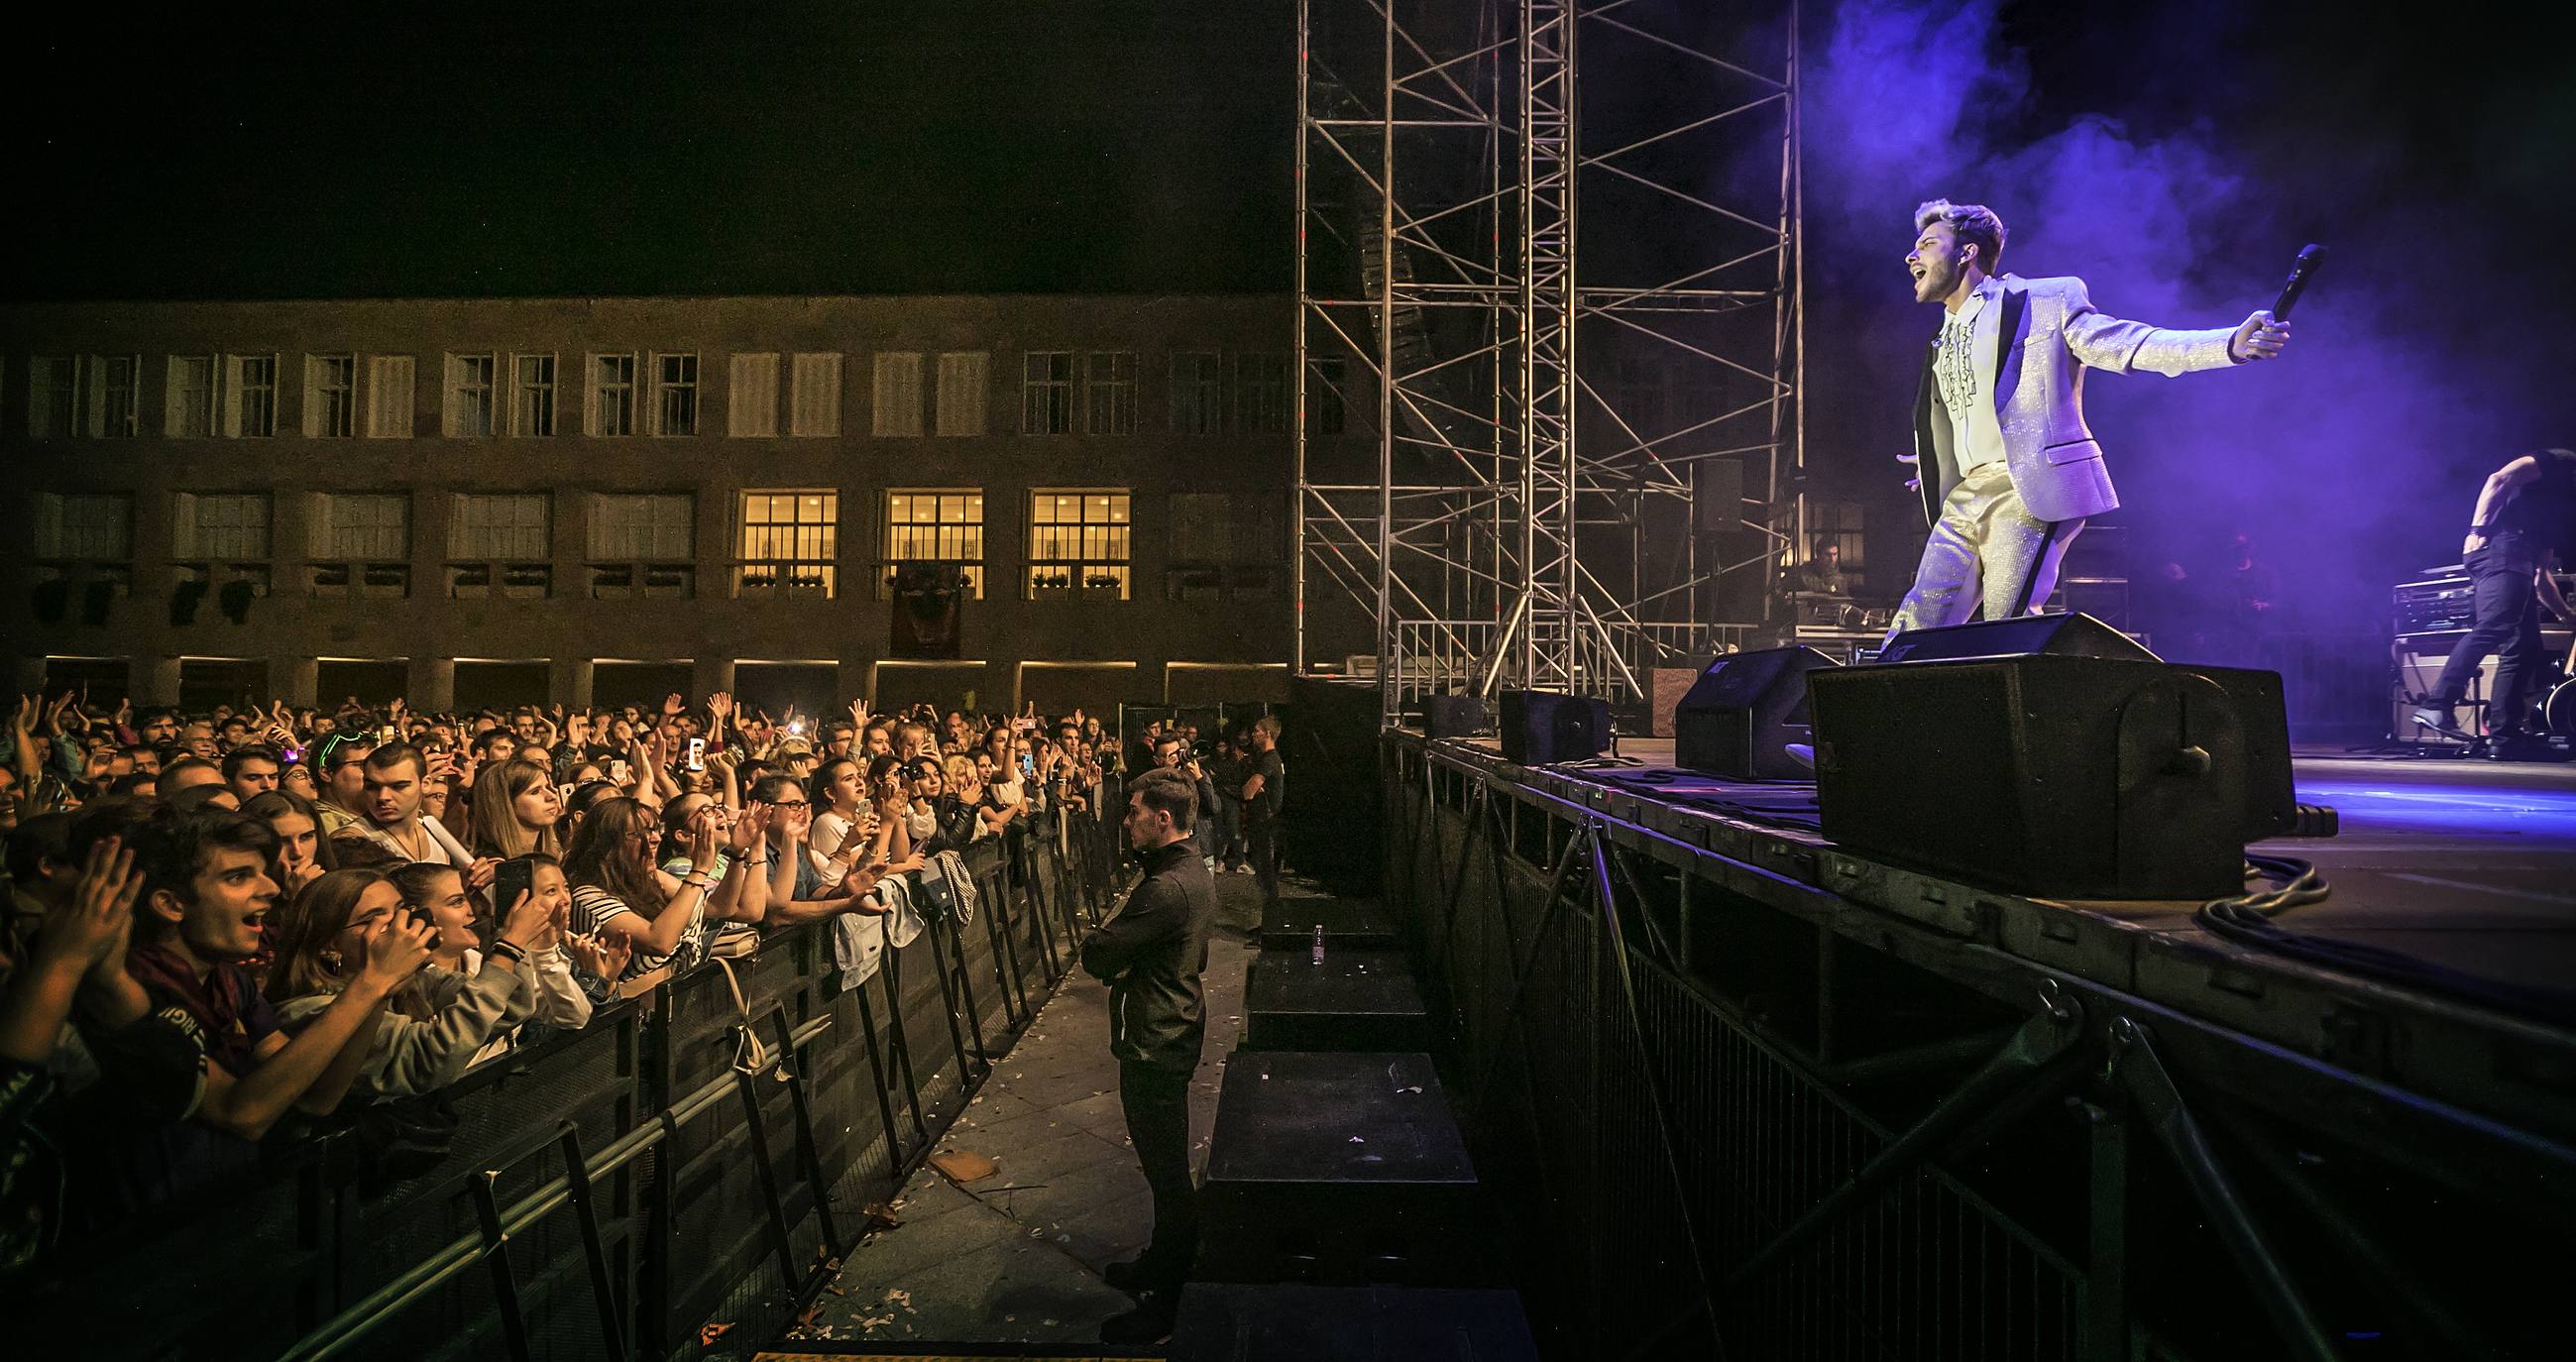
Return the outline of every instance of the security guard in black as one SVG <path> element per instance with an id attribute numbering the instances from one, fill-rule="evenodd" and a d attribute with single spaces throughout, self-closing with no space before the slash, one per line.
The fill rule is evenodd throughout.
<path id="1" fill-rule="evenodd" d="M 1110 1042 L 1119 1063 L 1122 1108 L 1155 1208 L 1154 1239 L 1139 1259 L 1112 1267 L 1163 1303 L 1186 1276 L 1197 1246 L 1198 1214 L 1189 1164 L 1188 1084 L 1200 1058 L 1205 1028 L 1203 973 L 1215 897 L 1213 881 L 1191 833 L 1198 799 L 1195 783 L 1175 770 L 1150 770 L 1131 784 L 1124 828 L 1146 872 L 1113 916 L 1082 943 L 1082 967 L 1110 985 Z"/>

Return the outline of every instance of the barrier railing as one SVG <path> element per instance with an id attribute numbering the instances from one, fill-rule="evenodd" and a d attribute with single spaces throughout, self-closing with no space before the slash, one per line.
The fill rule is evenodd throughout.
<path id="1" fill-rule="evenodd" d="M 765 934 L 755 955 L 701 968 L 636 999 L 600 1009 L 584 1030 L 548 1035 L 477 1068 L 444 1094 L 458 1121 L 444 1156 L 418 1175 L 383 1184 L 349 1132 L 282 1148 L 255 1180 L 63 1254 L 1 1290 L 28 1356 L 156 1358 L 504 1357 L 534 1361 L 659 1357 L 727 1333 L 755 1343 L 781 1330 L 863 1231 L 869 1203 L 887 1198 L 935 1143 L 1074 959 L 1081 934 L 1109 909 L 1120 853 L 1116 820 L 1072 811 L 1042 816 L 962 853 L 982 902 L 972 921 L 939 916 L 862 981 L 842 976 L 828 920 Z"/>
<path id="2" fill-rule="evenodd" d="M 2283 1006 L 2285 990 L 2209 955 L 2141 956 L 2136 992 L 2093 976 L 2043 918 L 2008 918 L 1986 892 L 1925 893 L 1919 915 L 1886 912 L 1812 882 L 1832 849 L 1633 819 L 1577 786 L 1507 778 L 1476 754 L 1393 734 L 1382 740 L 1386 904 L 1409 932 L 1428 1000 L 1449 1027 L 1444 1081 L 1470 1130 L 1481 1181 L 1518 1213 L 1523 1292 L 1552 1356 L 2124 1362 L 2230 1358 L 2501 1358 L 2563 1354 L 2563 1327 L 2531 1264 L 2562 1261 L 2576 1173 L 2563 1081 L 2516 1078 L 2532 1061 L 2494 1062 L 2440 1096 L 2399 1084 L 2407 1051 L 2566 1053 L 2565 1040 L 2538 1025 L 2479 1023 L 2448 1043 L 2373 1004 L 2335 1006 L 2313 1056 L 2214 1021 L 2245 995 Z"/>

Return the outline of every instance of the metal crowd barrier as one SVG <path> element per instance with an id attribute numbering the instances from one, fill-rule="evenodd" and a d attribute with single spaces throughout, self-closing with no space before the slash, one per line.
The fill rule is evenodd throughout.
<path id="1" fill-rule="evenodd" d="M 350 1134 L 299 1142 L 274 1157 L 256 1180 L 67 1253 L 5 1290 L 24 1355 L 127 1359 L 509 1358 L 517 1362 L 664 1357 L 709 1337 L 756 1345 L 785 1327 L 863 1232 L 867 1205 L 890 1196 L 927 1153 L 1075 959 L 1080 935 L 1112 907 L 1122 848 L 1116 819 L 1074 812 L 1041 815 L 963 853 L 982 900 L 973 921 L 936 921 L 856 988 L 843 988 L 825 921 L 765 934 L 756 955 L 692 972 L 636 999 L 601 1008 L 583 1031 L 550 1034 L 473 1070 L 447 1093 L 460 1121 L 446 1156 L 419 1178 L 370 1186 Z M 767 1048 L 758 1065 L 737 1068 L 747 1032 Z"/>

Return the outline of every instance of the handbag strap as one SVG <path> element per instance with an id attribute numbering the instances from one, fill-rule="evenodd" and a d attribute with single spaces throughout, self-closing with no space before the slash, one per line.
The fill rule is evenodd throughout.
<path id="1" fill-rule="evenodd" d="M 739 1016 L 737 1048 L 733 1066 L 739 1073 L 756 1074 L 770 1065 L 770 1057 L 765 1045 L 759 1038 L 737 976 L 730 960 L 719 956 L 712 959 L 721 969 Z"/>

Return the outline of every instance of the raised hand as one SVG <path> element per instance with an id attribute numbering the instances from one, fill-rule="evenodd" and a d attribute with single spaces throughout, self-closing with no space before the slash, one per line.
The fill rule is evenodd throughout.
<path id="1" fill-rule="evenodd" d="M 730 717 L 734 709 L 733 697 L 729 693 L 717 692 L 710 695 L 707 703 L 710 714 L 720 720 Z"/>
<path id="2" fill-rule="evenodd" d="M 524 953 L 536 950 L 552 926 L 553 910 L 528 891 L 522 891 L 502 917 L 498 939 L 517 947 Z"/>
<path id="3" fill-rule="evenodd" d="M 144 881 L 131 850 L 122 848 L 120 838 L 106 837 L 92 845 L 68 903 L 48 914 L 40 927 L 32 952 L 36 959 L 86 971 L 115 955 L 121 957 L 132 924 L 133 908 Z"/>
<path id="4" fill-rule="evenodd" d="M 427 920 L 408 913 L 397 913 L 379 922 L 367 935 L 362 979 L 387 992 L 416 974 L 429 961 L 437 928 Z"/>
<path id="5" fill-rule="evenodd" d="M 667 695 L 663 703 L 661 712 L 665 717 L 676 716 L 684 712 L 686 707 L 681 694 L 674 692 Z"/>

